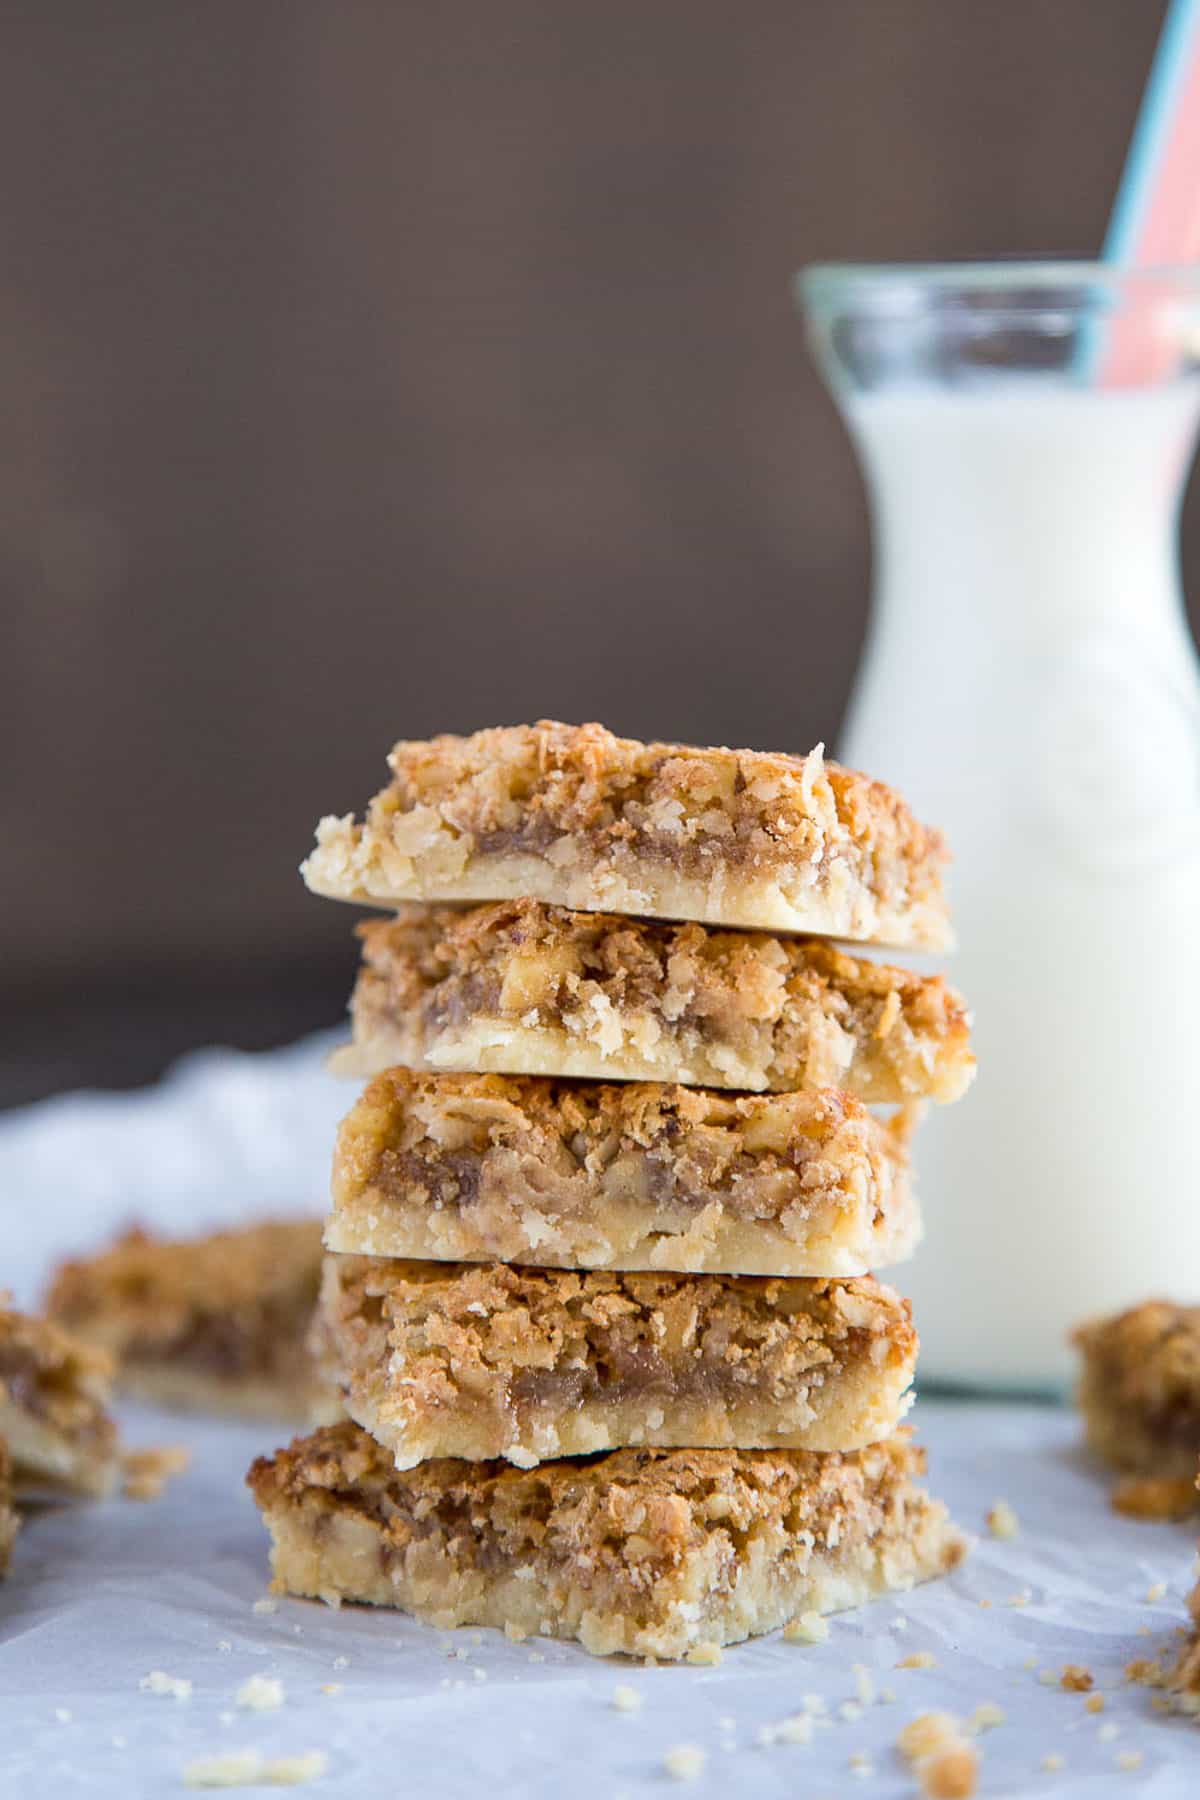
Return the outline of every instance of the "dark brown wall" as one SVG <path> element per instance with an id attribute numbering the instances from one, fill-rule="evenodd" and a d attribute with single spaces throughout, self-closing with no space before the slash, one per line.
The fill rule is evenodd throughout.
<path id="1" fill-rule="evenodd" d="M 644 733 L 797 748 L 835 734 L 863 623 L 868 558 L 858 476 L 791 312 L 787 277 L 800 262 L 1097 247 L 1161 11 L 1125 0 L 818 0 L 357 4 L 353 0 L 39 1 L 4 9 L 0 84 L 0 471 L 3 985 L 8 1020 L 0 1096 L 149 1075 L 173 1049 L 211 1036 L 265 1043 L 336 1014 L 349 978 L 348 913 L 308 899 L 293 873 L 319 811 L 348 809 L 375 787 L 393 738 L 552 713 Z"/>

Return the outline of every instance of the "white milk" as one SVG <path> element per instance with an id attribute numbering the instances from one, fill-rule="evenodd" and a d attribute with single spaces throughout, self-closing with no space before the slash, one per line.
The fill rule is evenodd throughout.
<path id="1" fill-rule="evenodd" d="M 1073 1367 L 1065 1335 L 1082 1317 L 1157 1294 L 1200 1301 L 1200 673 L 1181 607 L 1175 552 L 1176 503 L 1200 413 L 1200 388 L 1191 380 L 1148 391 L 1081 391 L 1043 375 L 964 390 L 901 386 L 844 402 L 866 468 L 876 525 L 877 589 L 870 635 L 841 756 L 904 790 L 918 816 L 944 828 L 954 854 L 950 883 L 960 947 L 948 970 L 974 1010 L 977 1084 L 958 1106 L 934 1110 L 916 1139 L 917 1182 L 926 1208 L 926 1243 L 901 1281 L 912 1294 L 928 1379 L 1028 1387 L 1062 1381 Z"/>

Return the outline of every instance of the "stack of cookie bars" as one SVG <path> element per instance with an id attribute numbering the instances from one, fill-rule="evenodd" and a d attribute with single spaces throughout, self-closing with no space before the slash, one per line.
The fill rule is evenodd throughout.
<path id="1" fill-rule="evenodd" d="M 402 1606 L 442 1627 L 469 1624 L 578 1639 L 591 1651 L 705 1659 L 718 1646 L 911 1584 L 954 1565 L 963 1546 L 943 1507 L 916 1484 L 923 1460 L 902 1428 L 918 1345 L 905 1300 L 865 1272 L 907 1256 L 920 1233 L 906 1149 L 920 1103 L 957 1098 L 973 1073 L 966 1011 L 944 982 L 843 953 L 827 939 L 930 948 L 947 942 L 941 844 L 888 789 L 812 755 L 806 758 L 629 742 L 599 727 L 546 723 L 401 744 L 364 821 L 324 819 L 304 875 L 314 892 L 390 910 L 367 925 L 343 1070 L 369 1080 L 339 1131 L 317 1338 L 348 1415 L 254 1465 L 249 1479 L 272 1536 L 275 1584 L 294 1593 Z"/>

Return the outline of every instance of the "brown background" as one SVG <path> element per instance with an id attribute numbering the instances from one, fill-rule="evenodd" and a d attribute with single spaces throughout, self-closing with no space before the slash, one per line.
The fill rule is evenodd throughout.
<path id="1" fill-rule="evenodd" d="M 737 6 L 677 0 L 354 4 L 354 0 L 39 1 L 5 7 L 0 32 L 0 368 L 0 555 L 5 637 L 0 657 L 3 1100 L 75 1083 L 144 1080 L 189 1042 L 267 1044 L 337 1016 L 351 976 L 350 913 L 308 899 L 293 872 L 319 812 L 352 808 L 377 785 L 393 738 L 551 714 L 642 733 L 799 749 L 835 736 L 863 625 L 869 569 L 857 471 L 789 307 L 788 274 L 806 259 L 1096 250 L 1159 24 L 1160 6 L 1112 0 L 769 0 Z"/>

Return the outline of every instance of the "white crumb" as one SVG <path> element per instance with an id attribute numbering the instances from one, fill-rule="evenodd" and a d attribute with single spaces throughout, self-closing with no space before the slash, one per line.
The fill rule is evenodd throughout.
<path id="1" fill-rule="evenodd" d="M 54 1716 L 57 1722 L 61 1724 L 65 1724 L 71 1722 L 72 1714 L 69 1709 L 60 1706 L 54 1709 Z"/>
<path id="2" fill-rule="evenodd" d="M 1014 1538 L 1019 1534 L 1020 1526 L 1016 1512 L 1006 1500 L 997 1499 L 984 1518 L 991 1534 L 996 1538 L 1006 1540 Z"/>
<path id="3" fill-rule="evenodd" d="M 228 1640 L 219 1640 L 217 1644 L 217 1649 L 219 1653 L 230 1653 L 232 1650 L 232 1643 Z"/>
<path id="4" fill-rule="evenodd" d="M 271 1596 L 266 1595 L 256 1599 L 251 1610 L 257 1615 L 272 1615 L 278 1611 L 278 1601 Z"/>
<path id="5" fill-rule="evenodd" d="M 299 1786 L 318 1779 L 328 1771 L 328 1759 L 324 1752 L 312 1751 L 294 1756 L 267 1759 L 256 1751 L 243 1751 L 195 1761 L 186 1765 L 183 1771 L 184 1785 L 194 1788 L 228 1788 L 257 1785 L 276 1786 Z"/>
<path id="6" fill-rule="evenodd" d="M 823 1641 L 829 1637 L 829 1622 L 819 1613 L 809 1610 L 802 1613 L 787 1623 L 783 1630 L 784 1641 L 791 1643 L 815 1643 Z"/>
<path id="7" fill-rule="evenodd" d="M 704 1770 L 707 1759 L 705 1751 L 698 1746 L 691 1744 L 682 1744 L 674 1747 L 665 1754 L 663 1761 L 663 1766 L 666 1773 L 676 1780 L 687 1781 L 698 1779 Z"/>
<path id="8" fill-rule="evenodd" d="M 714 1642 L 703 1642 L 695 1645 L 687 1652 L 686 1660 L 689 1664 L 699 1666 L 718 1666 L 722 1660 L 722 1650 L 720 1645 Z"/>
<path id="9" fill-rule="evenodd" d="M 344 1655 L 338 1655 L 333 1660 L 332 1667 L 339 1671 L 344 1670 L 350 1666 L 350 1659 Z"/>
<path id="10" fill-rule="evenodd" d="M 860 1705 L 866 1707 L 873 1703 L 876 1693 L 874 1681 L 867 1667 L 860 1663 L 855 1663 L 852 1668 L 856 1684 L 856 1697 Z"/>
<path id="11" fill-rule="evenodd" d="M 1119 1727 L 1113 1722 L 1109 1721 L 1100 1725 L 1097 1734 L 1098 1742 L 1110 1742 L 1116 1739 L 1119 1734 Z"/>
<path id="12" fill-rule="evenodd" d="M 1141 1752 L 1136 1750 L 1119 1753 L 1116 1758 L 1117 1767 L 1124 1771 L 1132 1771 L 1138 1769 L 1144 1760 Z"/>
<path id="13" fill-rule="evenodd" d="M 618 1684 L 613 1691 L 611 1699 L 611 1705 L 615 1710 L 628 1713 L 640 1710 L 643 1704 L 643 1698 L 639 1691 L 629 1684 Z"/>
<path id="14" fill-rule="evenodd" d="M 1167 1591 L 1165 1582 L 1160 1581 L 1154 1584 L 1147 1590 L 1145 1598 L 1148 1603 L 1155 1603 L 1163 1599 Z"/>
<path id="15" fill-rule="evenodd" d="M 285 1693 L 283 1682 L 276 1678 L 256 1674 L 252 1676 L 238 1689 L 235 1699 L 239 1708 L 257 1711 L 271 1710 L 279 1707 L 284 1703 Z"/>
<path id="16" fill-rule="evenodd" d="M 784 1719 L 773 1728 L 774 1741 L 790 1744 L 811 1744 L 813 1733 L 813 1719 L 810 1714 L 800 1713 Z"/>
<path id="17" fill-rule="evenodd" d="M 181 1701 L 190 1698 L 193 1688 L 193 1682 L 187 1678 L 174 1677 L 161 1670 L 154 1670 L 141 1678 L 138 1685 L 140 1690 L 156 1695 L 171 1697 Z"/>
<path id="18" fill-rule="evenodd" d="M 838 1705 L 838 1713 L 841 1719 L 846 1722 L 855 1722 L 862 1718 L 863 1710 L 861 1705 L 854 1701 L 847 1700 Z"/>

